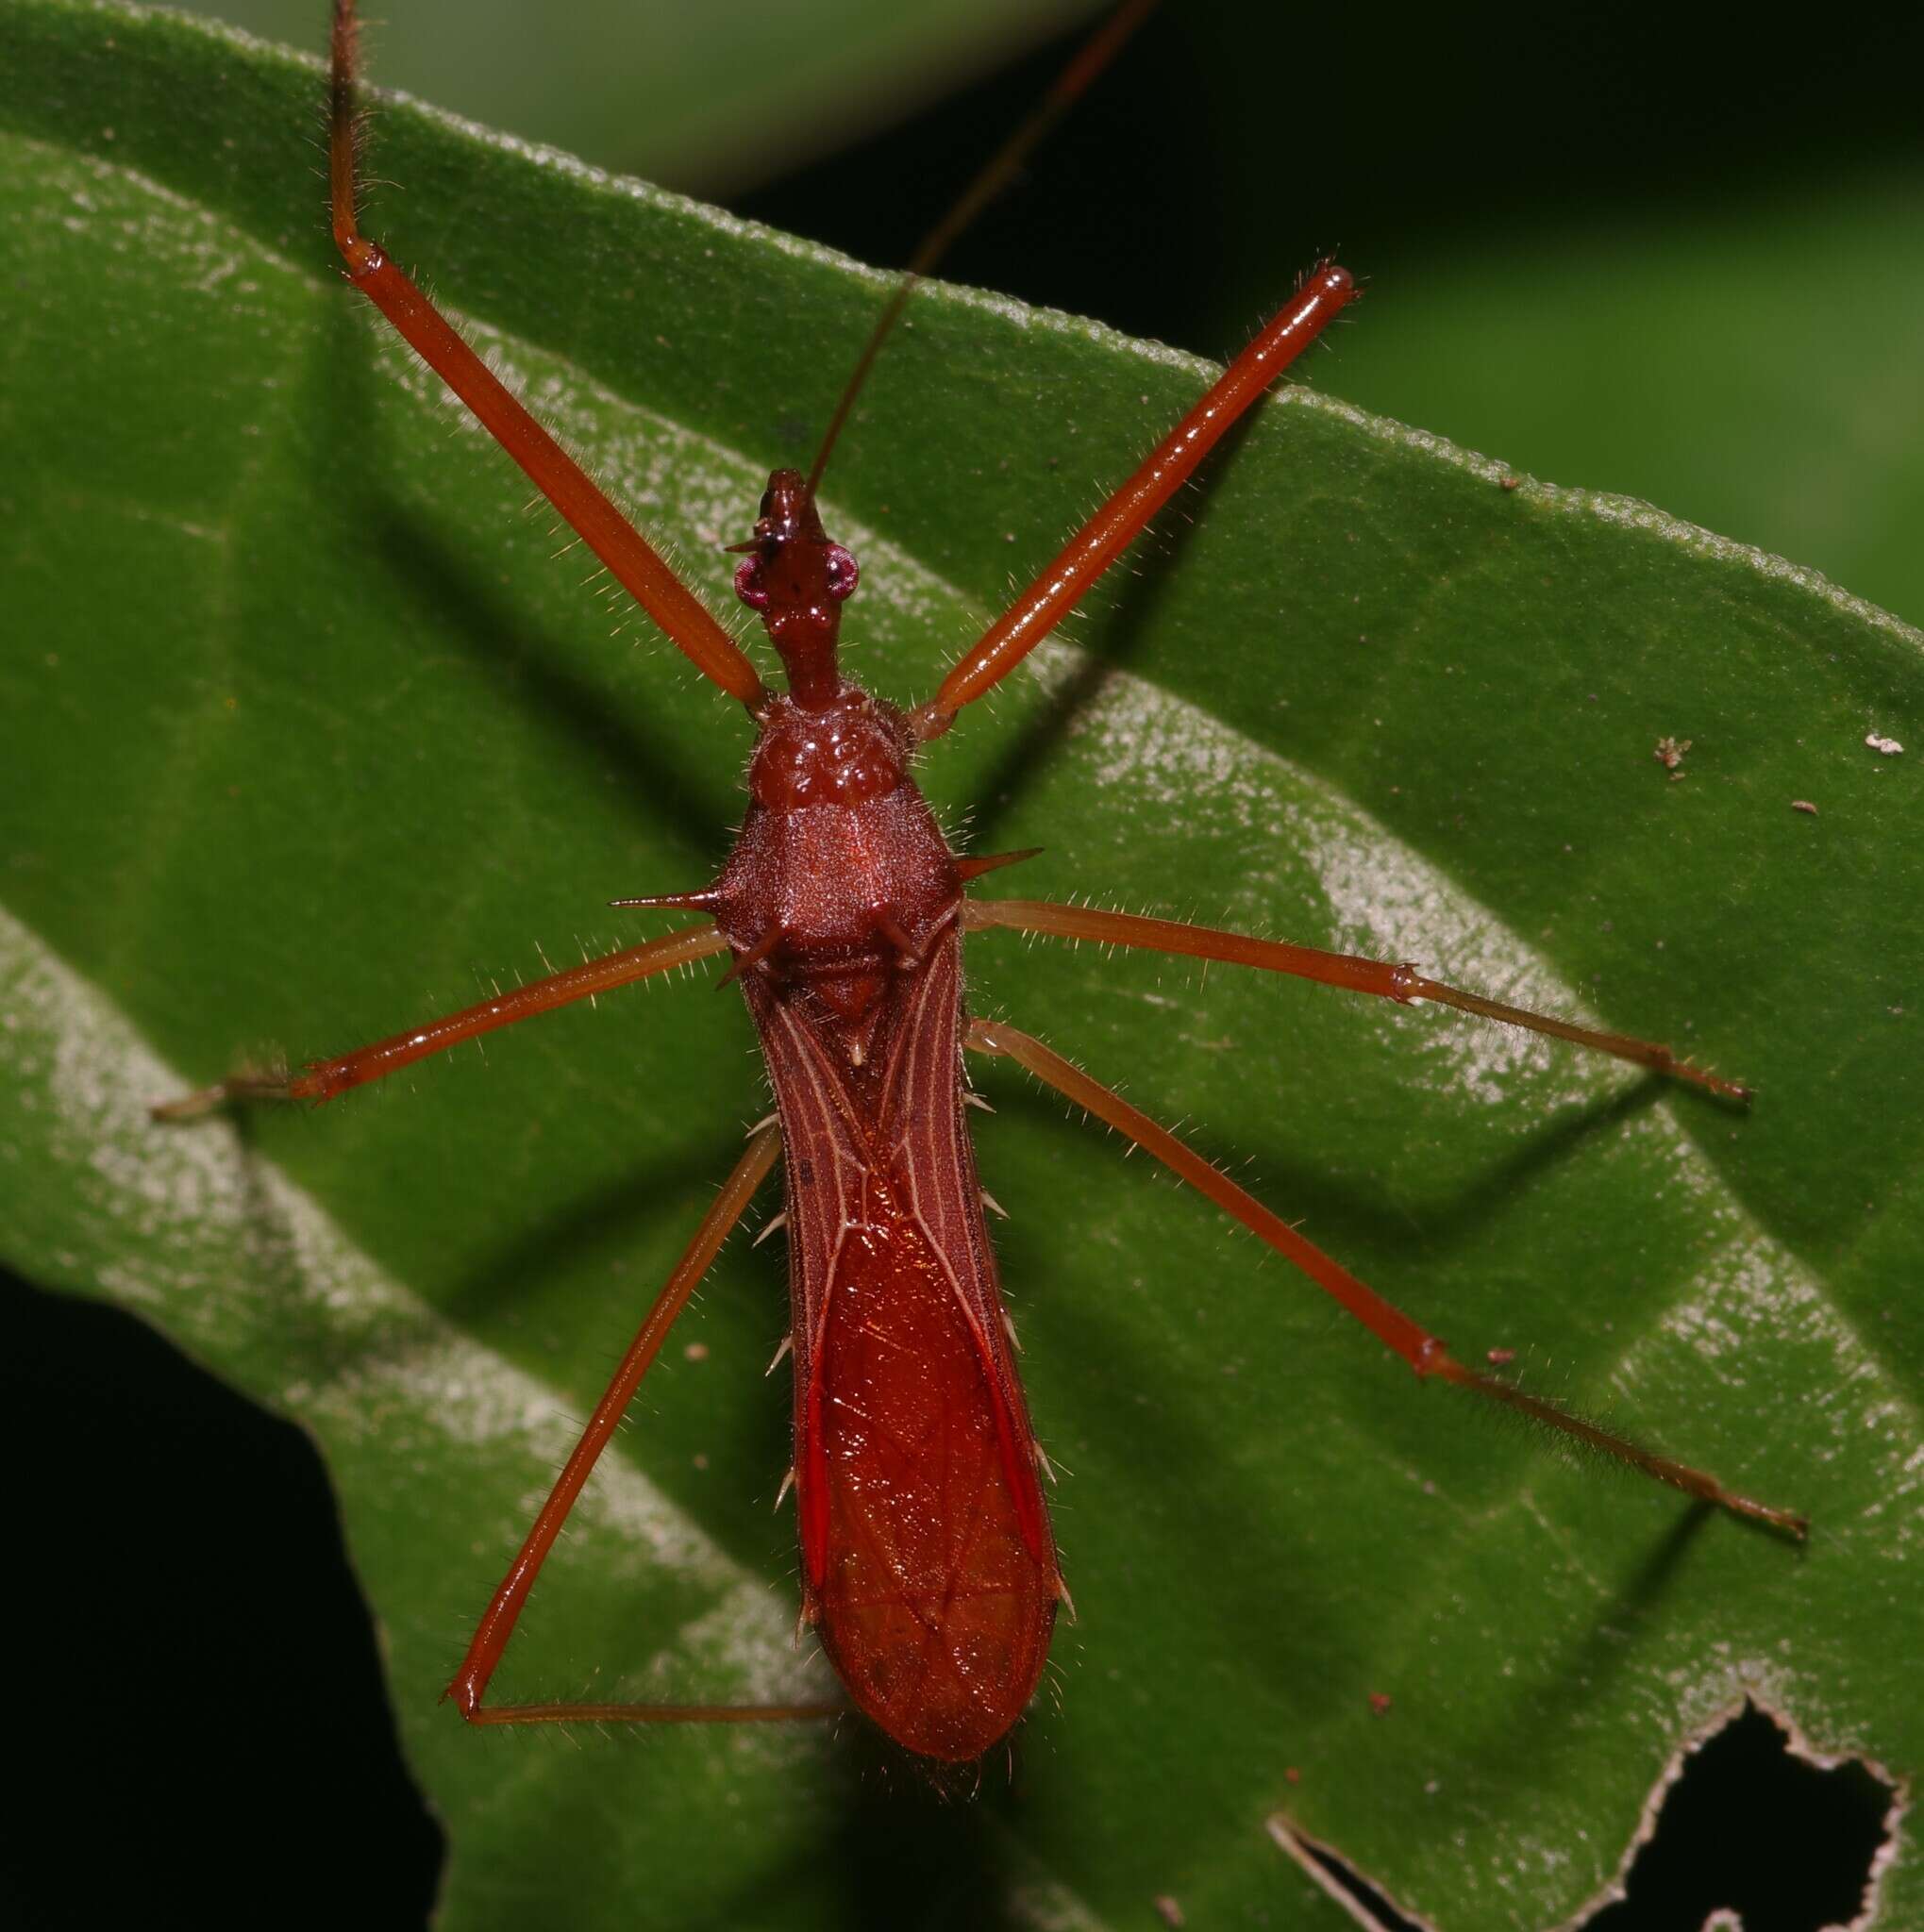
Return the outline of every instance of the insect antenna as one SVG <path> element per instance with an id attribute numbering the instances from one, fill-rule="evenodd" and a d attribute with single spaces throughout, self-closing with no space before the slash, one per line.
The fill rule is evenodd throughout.
<path id="1" fill-rule="evenodd" d="M 1073 57 L 1028 118 L 986 163 L 942 219 L 924 237 L 875 324 L 834 409 L 807 477 L 806 491 L 811 500 L 845 423 L 884 342 L 903 312 L 916 285 L 929 275 L 962 232 L 1020 171 L 1035 148 L 1113 59 L 1158 4 L 1158 0 L 1124 0 Z"/>

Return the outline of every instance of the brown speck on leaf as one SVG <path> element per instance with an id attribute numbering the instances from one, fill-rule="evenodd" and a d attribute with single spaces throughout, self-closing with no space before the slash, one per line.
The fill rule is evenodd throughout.
<path id="1" fill-rule="evenodd" d="M 710 1351 L 706 1343 L 696 1341 L 688 1343 L 683 1351 L 685 1359 L 694 1362 L 699 1362 L 707 1358 Z"/>
<path id="2" fill-rule="evenodd" d="M 1875 732 L 1868 733 L 1864 741 L 1866 746 L 1885 757 L 1894 757 L 1901 754 L 1904 746 L 1897 741 Z"/>
<path id="3" fill-rule="evenodd" d="M 1506 492 L 1513 492 L 1520 486 L 1521 478 L 1515 475 L 1506 475 L 1499 479 L 1499 487 Z"/>
<path id="4" fill-rule="evenodd" d="M 1298 1768 L 1293 1765 L 1285 1768 L 1284 1774 L 1285 1781 L 1292 1785 L 1298 1785 L 1301 1780 L 1301 1774 Z"/>
<path id="5" fill-rule="evenodd" d="M 1379 1717 L 1386 1715 L 1392 1707 L 1393 1700 L 1390 1694 L 1379 1691 L 1369 1693 L 1369 1703 L 1373 1713 Z"/>
<path id="6" fill-rule="evenodd" d="M 1813 816 L 1818 815 L 1818 808 L 1814 802 L 1802 799 L 1794 799 L 1791 803 L 1791 809 Z"/>
<path id="7" fill-rule="evenodd" d="M 1675 776 L 1683 775 L 1679 769 L 1684 757 L 1692 748 L 1692 741 L 1666 736 L 1658 741 L 1652 756 Z"/>
<path id="8" fill-rule="evenodd" d="M 1153 1899 L 1153 1907 L 1158 1916 L 1165 1925 L 1172 1927 L 1182 1927 L 1186 1922 L 1179 1904 L 1172 1895 L 1162 1894 Z"/>
<path id="9" fill-rule="evenodd" d="M 1505 1347 L 1493 1347 L 1486 1351 L 1486 1359 L 1492 1364 L 1497 1366 L 1507 1365 L 1515 1359 L 1515 1350 Z"/>

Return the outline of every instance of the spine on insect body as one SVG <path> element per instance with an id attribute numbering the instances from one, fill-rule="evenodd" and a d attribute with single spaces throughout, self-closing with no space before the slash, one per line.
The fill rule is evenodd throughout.
<path id="1" fill-rule="evenodd" d="M 839 724 L 825 727 L 822 709 L 769 718 L 752 767 L 750 817 L 717 890 L 717 916 L 732 945 L 775 1090 L 784 1145 L 794 1327 L 795 1459 L 806 1614 L 858 1705 L 902 1744 L 934 1758 L 966 1761 L 1001 1738 L 1028 1705 L 1046 1658 L 1062 1585 L 982 1209 L 959 1078 L 962 1017 L 958 871 L 929 808 L 907 774 L 908 738 L 898 713 L 849 688 Z"/>

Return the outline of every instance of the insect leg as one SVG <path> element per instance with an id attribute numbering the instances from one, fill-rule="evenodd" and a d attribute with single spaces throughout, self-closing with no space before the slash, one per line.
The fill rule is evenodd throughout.
<path id="1" fill-rule="evenodd" d="M 762 684 L 750 662 L 712 614 L 547 431 L 519 404 L 412 281 L 359 231 L 356 178 L 358 27 L 355 0 L 335 0 L 331 42 L 329 173 L 334 237 L 354 285 L 364 292 L 498 442 L 674 643 L 716 685 L 755 711 L 765 699 Z"/>
<path id="2" fill-rule="evenodd" d="M 1289 1260 L 1424 1377 L 1435 1377 L 1491 1399 L 1693 1496 L 1800 1539 L 1807 1529 L 1806 1518 L 1736 1494 L 1708 1473 L 1662 1457 L 1495 1376 L 1470 1369 L 1455 1359 L 1443 1342 L 1357 1278 L 1173 1134 L 1036 1040 L 1006 1024 L 977 1019 L 970 1023 L 965 1043 L 980 1051 L 1011 1058 L 1139 1145 Z"/>
<path id="3" fill-rule="evenodd" d="M 1751 1096 L 1748 1088 L 1678 1058 L 1666 1045 L 1589 1027 L 1466 992 L 1425 976 L 1407 964 L 1377 960 L 1177 922 L 1044 900 L 964 900 L 962 915 L 965 929 L 1005 928 L 1234 963 L 1284 974 L 1406 1004 L 1424 1000 L 1548 1035 L 1694 1083 L 1725 1097 L 1747 1102 Z"/>
<path id="4" fill-rule="evenodd" d="M 504 1654 L 529 1592 L 579 1493 L 676 1320 L 779 1154 L 779 1132 L 770 1127 L 752 1138 L 656 1299 L 537 1517 L 505 1578 L 490 1601 L 460 1668 L 445 1693 L 472 1723 L 498 1724 L 568 1721 L 754 1722 L 839 1715 L 840 1707 L 643 1706 L 556 1703 L 486 1707 L 482 1702 L 488 1683 Z"/>
<path id="5" fill-rule="evenodd" d="M 305 1099 L 322 1102 L 478 1035 L 729 949 L 728 941 L 712 925 L 686 929 L 591 960 L 334 1058 L 310 1063 L 299 1074 L 243 1074 L 151 1109 L 156 1120 L 194 1119 L 226 1101 L 259 1099 Z"/>
<path id="6" fill-rule="evenodd" d="M 1075 607 L 1098 577 L 1122 555 L 1229 428 L 1358 293 L 1348 271 L 1328 260 L 1312 272 L 1296 296 L 1269 322 L 1130 477 L 1109 498 L 1047 567 L 946 675 L 934 698 L 912 713 L 911 724 L 923 740 L 939 736 L 948 728 L 960 708 L 992 690 Z"/>

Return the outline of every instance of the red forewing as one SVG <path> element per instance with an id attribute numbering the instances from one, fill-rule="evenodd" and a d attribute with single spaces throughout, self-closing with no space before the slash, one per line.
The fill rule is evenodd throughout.
<path id="1" fill-rule="evenodd" d="M 975 1757 L 1007 1731 L 1029 1702 L 1046 1657 L 1061 1585 L 1025 1407 L 1008 1341 L 960 1093 L 960 941 L 950 924 L 916 961 L 891 975 L 871 1053 L 852 1063 L 843 1032 L 803 990 L 764 982 L 747 991 L 777 1091 L 785 1144 L 795 1330 L 796 1476 L 808 1613 L 858 1706 L 910 1749 L 950 1761 Z"/>

